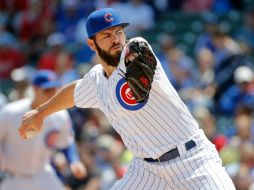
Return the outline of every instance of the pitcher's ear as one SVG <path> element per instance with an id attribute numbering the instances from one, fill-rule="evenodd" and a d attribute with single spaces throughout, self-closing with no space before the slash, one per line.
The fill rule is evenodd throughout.
<path id="1" fill-rule="evenodd" d="M 95 43 L 93 39 L 87 39 L 87 44 L 90 48 L 91 50 L 96 51 L 96 48 Z"/>

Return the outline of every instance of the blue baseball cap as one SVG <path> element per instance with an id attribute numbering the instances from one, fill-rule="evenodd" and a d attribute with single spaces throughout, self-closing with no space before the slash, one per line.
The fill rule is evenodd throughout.
<path id="1" fill-rule="evenodd" d="M 59 80 L 58 81 L 57 76 L 53 71 L 49 70 L 42 70 L 38 71 L 35 75 L 35 76 L 33 80 L 33 85 L 43 89 L 56 88 L 61 86 L 61 84 Z"/>
<path id="2" fill-rule="evenodd" d="M 125 27 L 129 25 L 129 23 L 122 22 L 120 14 L 113 9 L 111 8 L 104 8 L 102 9 L 98 9 L 94 11 L 89 15 L 87 19 L 86 26 L 87 33 L 89 38 L 93 37 L 95 34 L 105 29 L 106 29 L 117 26 L 121 26 Z"/>

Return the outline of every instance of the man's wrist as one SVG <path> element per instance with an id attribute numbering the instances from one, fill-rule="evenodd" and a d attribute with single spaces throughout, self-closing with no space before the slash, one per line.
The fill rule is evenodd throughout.
<path id="1" fill-rule="evenodd" d="M 45 104 L 41 105 L 36 109 L 39 115 L 43 118 L 45 118 L 47 115 L 46 109 L 44 105 Z"/>

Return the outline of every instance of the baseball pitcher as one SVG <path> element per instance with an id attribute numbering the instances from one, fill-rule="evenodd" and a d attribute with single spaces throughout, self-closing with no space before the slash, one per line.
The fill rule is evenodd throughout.
<path id="1" fill-rule="evenodd" d="M 25 114 L 23 118 L 23 122 L 19 129 L 20 134 L 23 138 L 27 138 L 26 134 L 30 131 L 38 133 L 43 130 L 42 125 L 44 119 L 52 113 L 75 105 L 82 108 L 97 108 L 102 110 L 115 129 L 121 136 L 126 146 L 130 149 L 134 157 L 125 176 L 114 184 L 111 190 L 201 190 L 235 190 L 234 185 L 223 167 L 215 148 L 206 137 L 168 80 L 159 62 L 147 41 L 140 37 L 126 40 L 124 29 L 128 24 L 121 21 L 120 15 L 114 9 L 106 8 L 94 11 L 89 15 L 86 25 L 88 36 L 87 44 L 97 54 L 100 64 L 95 66 L 81 79 L 66 86 L 54 97 L 34 110 Z"/>

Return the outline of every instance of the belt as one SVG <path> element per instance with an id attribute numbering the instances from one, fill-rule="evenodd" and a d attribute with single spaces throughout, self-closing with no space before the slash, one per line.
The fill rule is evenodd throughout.
<path id="1" fill-rule="evenodd" d="M 163 154 L 163 155 L 156 159 L 150 158 L 144 158 L 145 161 L 150 162 L 163 162 L 168 161 L 172 159 L 176 158 L 181 155 L 179 153 L 179 152 L 177 148 L 174 148 L 167 152 Z M 187 151 L 195 147 L 196 145 L 196 144 L 194 140 L 190 140 L 184 144 Z"/>

